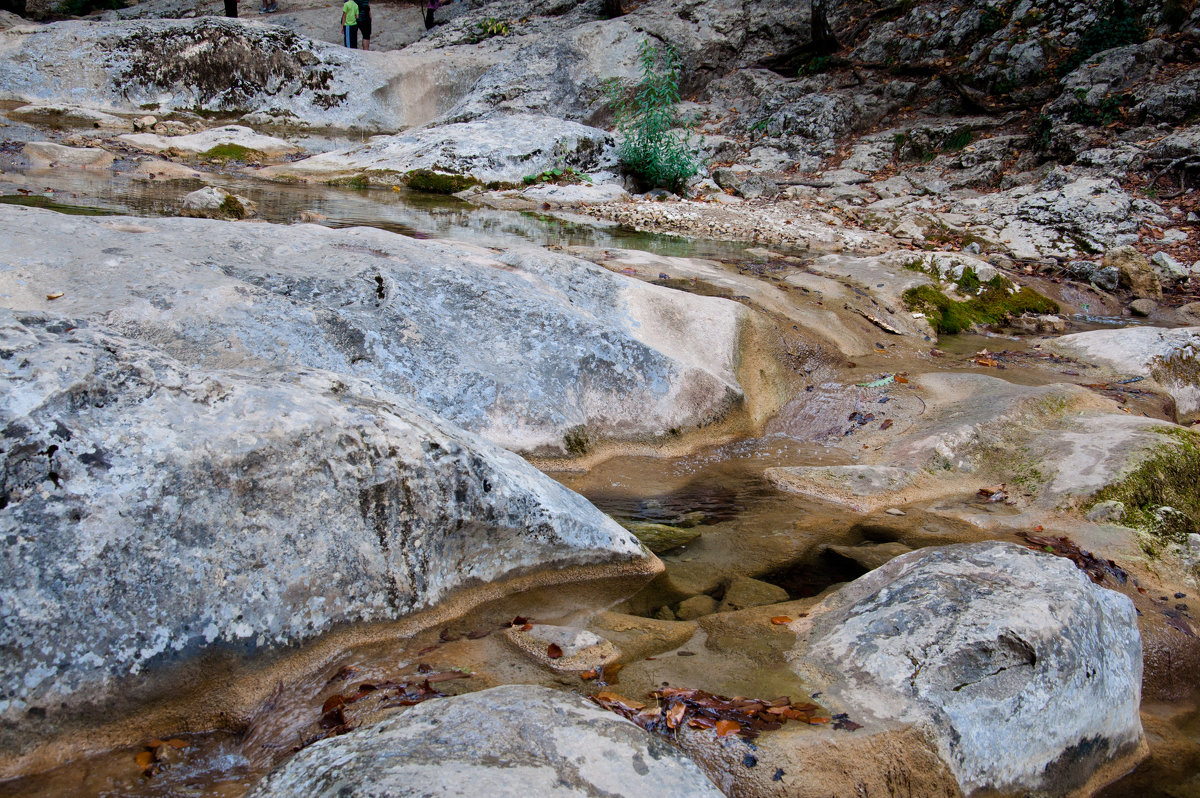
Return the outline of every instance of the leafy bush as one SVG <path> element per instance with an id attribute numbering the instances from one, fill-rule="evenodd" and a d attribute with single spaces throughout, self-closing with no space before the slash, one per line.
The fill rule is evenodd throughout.
<path id="1" fill-rule="evenodd" d="M 488 17 L 476 23 L 474 32 L 471 38 L 473 42 L 478 43 L 497 36 L 507 36 L 511 31 L 509 24 L 505 21 L 492 17 Z"/>
<path id="2" fill-rule="evenodd" d="M 1113 48 L 1143 42 L 1146 38 L 1146 30 L 1135 12 L 1129 8 L 1123 0 L 1113 0 L 1106 13 L 1102 14 L 1094 25 L 1084 32 L 1075 53 L 1060 66 L 1059 73 L 1064 75 L 1072 71 L 1097 53 Z"/>
<path id="3" fill-rule="evenodd" d="M 615 113 L 617 130 L 621 136 L 619 159 L 626 170 L 646 188 L 662 187 L 677 192 L 699 171 L 698 155 L 689 145 L 689 135 L 678 112 L 680 61 L 674 49 L 668 46 L 661 52 L 645 39 L 640 47 L 642 77 L 631 99 L 620 93 L 613 82 L 608 84 L 609 98 Z"/>

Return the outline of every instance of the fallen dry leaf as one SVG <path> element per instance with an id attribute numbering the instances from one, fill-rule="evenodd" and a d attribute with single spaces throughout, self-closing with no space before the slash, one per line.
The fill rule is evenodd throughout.
<path id="1" fill-rule="evenodd" d="M 717 737 L 723 737 L 741 731 L 741 726 L 736 721 L 726 720 L 718 720 L 715 726 Z"/>
<path id="2" fill-rule="evenodd" d="M 788 616 L 775 616 L 770 619 L 770 622 L 775 625 L 784 625 L 789 623 L 793 620 Z"/>
<path id="3" fill-rule="evenodd" d="M 554 643 L 550 643 L 547 648 L 547 655 L 550 659 L 555 660 L 561 658 L 563 655 L 563 651 L 560 646 Z"/>
<path id="4" fill-rule="evenodd" d="M 56 300 L 64 296 L 64 292 L 55 292 L 46 295 L 46 299 L 51 301 Z"/>

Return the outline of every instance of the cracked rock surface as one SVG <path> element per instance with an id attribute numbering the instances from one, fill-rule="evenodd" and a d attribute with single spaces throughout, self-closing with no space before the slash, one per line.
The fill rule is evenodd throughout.
<path id="1" fill-rule="evenodd" d="M 482 795 L 521 798 L 528 796 L 637 796 L 670 795 L 719 798 L 722 794 L 678 748 L 578 696 L 541 687 L 511 685 L 419 705 L 372 726 L 312 745 L 267 777 L 250 794 L 250 798 L 276 798 L 280 796 L 441 796 Z"/>
<path id="2" fill-rule="evenodd" d="M 914 724 L 925 730 L 966 794 L 991 790 L 1005 794 L 1029 791 L 1061 795 L 1083 787 L 1105 761 L 1134 764 L 1144 743 L 1140 717 L 1142 650 L 1133 604 L 1127 597 L 1095 585 L 1069 561 L 1008 543 L 990 542 L 920 550 L 894 559 L 835 593 L 793 626 L 801 636 L 794 663 L 819 684 L 826 683 L 825 696 L 853 717 Z"/>

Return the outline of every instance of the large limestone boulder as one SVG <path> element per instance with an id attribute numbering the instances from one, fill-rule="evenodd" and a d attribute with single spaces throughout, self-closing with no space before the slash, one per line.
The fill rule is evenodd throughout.
<path id="1" fill-rule="evenodd" d="M 569 257 L 533 248 L 496 253 L 468 245 L 418 240 L 374 229 L 333 230 L 315 225 L 282 226 L 185 219 L 97 219 L 5 205 L 0 208 L 0 236 L 14 244 L 0 277 L 1 304 L 18 309 L 50 309 L 47 293 L 65 291 L 51 306 L 59 312 L 104 322 L 127 335 L 150 342 L 190 365 L 260 368 L 264 365 L 326 369 L 365 379 L 415 399 L 452 422 L 516 451 L 579 455 L 607 440 L 644 440 L 684 432 L 731 416 L 744 401 L 735 371 L 746 308 L 728 300 L 696 296 L 642 283 Z"/>
<path id="2" fill-rule="evenodd" d="M 5 725 L 2 748 L 22 748 L 82 708 L 187 694 L 189 681 L 178 681 L 176 668 L 214 651 L 254 657 L 312 639 L 344 623 L 392 620 L 444 601 L 475 585 L 497 584 L 538 570 L 542 584 L 561 584 L 586 576 L 651 576 L 659 567 L 630 534 L 583 499 L 508 453 L 369 383 L 327 371 L 262 368 L 253 371 L 187 366 L 158 349 L 63 316 L 2 311 L 0 317 L 0 422 L 5 432 L 0 561 L 0 715 Z"/>
<path id="3" fill-rule="evenodd" d="M 390 53 L 366 52 L 313 41 L 285 29 L 244 20 L 207 16 L 194 19 L 171 19 L 112 22 L 71 21 L 36 27 L 22 26 L 0 31 L 0 98 L 30 102 L 70 102 L 83 95 L 100 110 L 139 113 L 149 106 L 160 111 L 201 109 L 229 115 L 246 114 L 258 122 L 308 127 L 384 131 L 425 123 L 452 106 L 491 62 L 485 53 L 462 53 L 452 60 L 429 53 L 399 58 Z"/>
<path id="4" fill-rule="evenodd" d="M 395 798 L 476 795 L 523 798 L 533 793 L 546 796 L 624 796 L 674 795 L 719 798 L 722 794 L 678 748 L 578 696 L 542 687 L 511 685 L 421 704 L 377 724 L 311 745 L 260 782 L 247 798 L 278 798 L 301 795 L 323 798 L 353 795 L 387 795 Z"/>
<path id="5" fill-rule="evenodd" d="M 1159 384 L 1174 400 L 1176 417 L 1179 423 L 1187 424 L 1200 419 L 1200 326 L 1169 329 L 1150 327 L 1128 327 L 1120 329 L 1090 331 L 1060 337 L 1048 342 L 1048 346 L 1058 351 L 1104 367 L 1125 378 L 1139 377 L 1148 378 Z"/>
<path id="6" fill-rule="evenodd" d="M 421 128 L 397 135 L 376 138 L 368 143 L 346 149 L 320 154 L 304 160 L 264 170 L 263 174 L 325 180 L 364 173 L 395 173 L 398 177 L 414 170 L 430 170 L 470 176 L 484 183 L 493 181 L 519 183 L 525 176 L 556 167 L 568 166 L 584 171 L 615 165 L 610 133 L 576 123 L 544 116 L 512 115 L 491 117 L 483 120 Z"/>
<path id="7" fill-rule="evenodd" d="M 923 730 L 966 794 L 1066 794 L 1098 787 L 1123 774 L 1144 755 L 1145 745 L 1139 715 L 1142 670 L 1141 645 L 1134 604 L 1124 595 L 1096 586 L 1071 561 L 1005 543 L 990 542 L 921 550 L 898 557 L 840 590 L 791 625 L 801 638 L 793 655 L 798 673 L 814 680 L 831 707 L 872 728 L 876 724 L 911 724 Z"/>

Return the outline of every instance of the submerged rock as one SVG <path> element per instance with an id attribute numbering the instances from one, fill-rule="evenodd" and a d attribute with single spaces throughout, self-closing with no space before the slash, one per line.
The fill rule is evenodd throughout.
<path id="1" fill-rule="evenodd" d="M 244 197 L 232 194 L 220 188 L 208 186 L 189 193 L 184 198 L 182 209 L 182 216 L 215 219 L 241 219 L 254 214 L 254 204 Z"/>
<path id="2" fill-rule="evenodd" d="M 798 669 L 824 686 L 824 698 L 856 720 L 914 724 L 928 734 L 965 794 L 980 792 L 1065 794 L 1098 786 L 1124 773 L 1145 754 L 1139 711 L 1142 669 L 1141 644 L 1133 603 L 1126 597 L 1095 585 L 1070 561 L 1007 543 L 979 543 L 920 550 L 897 558 L 837 592 L 792 626 L 802 637 L 794 658 Z"/>
<path id="3" fill-rule="evenodd" d="M 283 226 L 182 219 L 93 219 L 5 205 L 0 208 L 0 236 L 15 244 L 9 270 L 0 274 L 6 305 L 20 309 L 48 308 L 41 284 L 70 286 L 54 310 L 108 323 L 129 336 L 152 342 L 189 365 L 259 368 L 267 366 L 320 368 L 370 380 L 388 390 L 414 398 L 439 415 L 508 448 L 528 452 L 581 455 L 609 440 L 644 440 L 686 431 L 730 417 L 744 401 L 735 371 L 746 308 L 729 300 L 691 295 L 629 279 L 577 259 L 532 248 L 497 253 L 468 245 L 420 240 L 369 228 L 334 230 L 312 225 Z"/>
<path id="4" fill-rule="evenodd" d="M 541 687 L 511 685 L 455 697 L 429 701 L 374 725 L 311 745 L 263 780 L 247 798 L 305 795 L 320 798 L 350 795 L 429 796 L 485 795 L 502 797 L 606 795 L 633 798 L 656 795 L 719 798 L 723 794 L 705 778 L 697 766 L 668 741 L 648 734 L 632 723 L 577 696 Z"/>
<path id="5" fill-rule="evenodd" d="M 0 423 L 4 430 L 0 568 L 0 669 L 6 689 L 0 701 L 6 747 L 28 745 L 28 730 L 45 730 L 65 713 L 135 695 L 160 677 L 159 688 L 178 693 L 170 668 L 209 652 L 253 654 L 310 640 L 340 624 L 395 619 L 449 598 L 456 590 L 540 571 L 548 585 L 570 580 L 569 568 L 601 566 L 610 574 L 651 574 L 659 567 L 632 536 L 580 497 L 539 473 L 522 459 L 441 421 L 416 405 L 363 381 L 323 371 L 263 368 L 253 372 L 186 366 L 155 348 L 58 315 L 0 312 L 0 341 L 8 356 L 0 361 Z M 116 692 L 128 677 L 141 674 L 139 688 Z"/>

